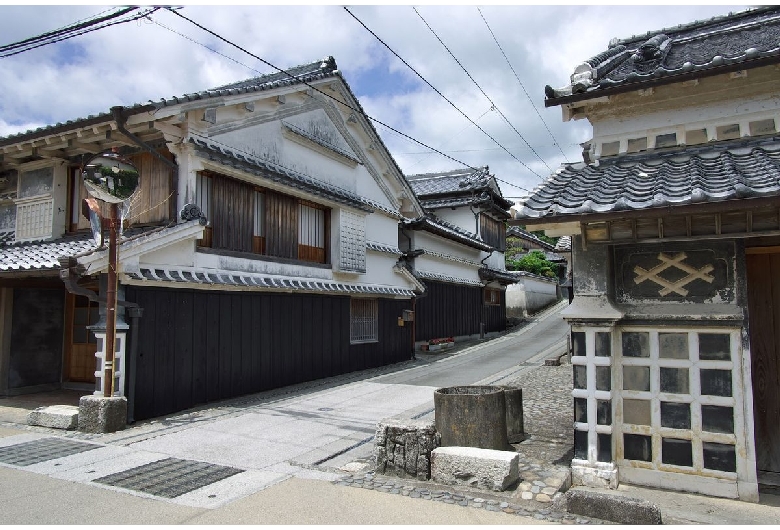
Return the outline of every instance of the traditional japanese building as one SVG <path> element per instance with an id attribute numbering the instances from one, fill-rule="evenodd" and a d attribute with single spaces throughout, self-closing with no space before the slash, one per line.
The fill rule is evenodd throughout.
<path id="1" fill-rule="evenodd" d="M 140 172 L 140 189 L 129 203 L 125 231 L 119 245 L 119 293 L 121 313 L 118 326 L 127 334 L 118 351 L 119 393 L 127 396 L 131 418 L 142 419 L 178 411 L 203 403 L 409 359 L 413 356 L 412 325 L 404 320 L 423 285 L 399 262 L 398 229 L 401 220 L 422 218 L 424 211 L 331 57 L 324 60 L 200 92 L 133 105 L 0 139 L 0 396 L 64 387 L 93 392 L 102 373 L 95 357 L 99 342 L 93 333 L 104 302 L 108 252 L 99 235 L 96 240 L 81 207 L 86 195 L 80 169 L 91 156 L 111 149 L 133 162 Z"/>
<path id="2" fill-rule="evenodd" d="M 426 213 L 420 218 L 402 222 L 399 244 L 406 253 L 410 269 L 426 288 L 416 301 L 415 324 L 416 341 L 446 337 L 464 337 L 502 331 L 506 328 L 506 285 L 517 281 L 506 271 L 504 257 L 506 241 L 505 225 L 512 202 L 504 198 L 496 180 L 487 167 L 406 176 Z"/>
<path id="3" fill-rule="evenodd" d="M 780 286 L 780 135 L 780 8 L 766 7 L 612 41 L 604 52 L 579 65 L 563 89 L 546 88 L 546 106 L 561 106 L 564 120 L 587 119 L 594 128 L 585 163 L 564 166 L 532 193 L 511 221 L 553 236 L 571 236 L 575 300 L 562 314 L 571 325 L 573 341 L 575 452 L 572 468 L 575 483 L 616 487 L 621 481 L 757 501 L 761 484 L 780 484 Z"/>

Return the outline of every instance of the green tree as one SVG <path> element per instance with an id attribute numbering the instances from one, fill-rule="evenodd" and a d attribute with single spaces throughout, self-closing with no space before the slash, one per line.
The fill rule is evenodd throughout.
<path id="1" fill-rule="evenodd" d="M 516 271 L 524 271 L 535 274 L 548 277 L 555 277 L 558 267 L 558 265 L 545 259 L 545 254 L 538 250 L 533 250 L 518 260 L 513 258 L 507 257 L 506 262 L 506 266 L 507 270 Z"/>

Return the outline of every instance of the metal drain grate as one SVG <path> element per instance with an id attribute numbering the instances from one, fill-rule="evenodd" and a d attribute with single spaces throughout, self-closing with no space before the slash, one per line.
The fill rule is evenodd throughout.
<path id="1" fill-rule="evenodd" d="M 146 493 L 160 497 L 174 498 L 245 471 L 240 469 L 195 461 L 168 458 L 100 478 L 93 481 L 98 483 Z"/>
<path id="2" fill-rule="evenodd" d="M 54 459 L 64 457 L 99 448 L 101 446 L 87 443 L 57 438 L 45 438 L 41 439 L 4 447 L 0 447 L 0 462 L 20 466 L 27 466 Z"/>

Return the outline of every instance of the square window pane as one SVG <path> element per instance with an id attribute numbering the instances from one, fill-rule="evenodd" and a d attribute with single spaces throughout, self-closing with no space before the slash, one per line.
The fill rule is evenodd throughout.
<path id="1" fill-rule="evenodd" d="M 587 389 L 587 373 L 586 366 L 582 365 L 573 365 L 573 389 Z"/>
<path id="2" fill-rule="evenodd" d="M 611 401 L 607 400 L 597 400 L 597 425 L 612 425 L 611 410 Z"/>
<path id="3" fill-rule="evenodd" d="M 580 431 L 574 430 L 574 457 L 578 459 L 587 460 L 588 456 L 588 431 Z"/>
<path id="4" fill-rule="evenodd" d="M 691 412 L 689 403 L 660 402 L 661 420 L 661 426 L 664 427 L 678 429 L 691 429 Z"/>
<path id="5" fill-rule="evenodd" d="M 637 425 L 651 425 L 651 410 L 650 401 L 646 400 L 623 399 L 623 419 L 625 423 Z"/>
<path id="6" fill-rule="evenodd" d="M 735 447 L 731 445 L 722 444 L 707 442 L 702 442 L 704 467 L 708 469 L 732 472 L 736 472 L 736 460 Z"/>
<path id="7" fill-rule="evenodd" d="M 595 356 L 607 357 L 611 356 L 611 333 L 607 332 L 595 332 Z"/>
<path id="8" fill-rule="evenodd" d="M 730 434 L 734 434 L 734 419 L 733 408 L 725 406 L 701 405 L 702 419 L 702 430 L 709 432 Z"/>
<path id="9" fill-rule="evenodd" d="M 586 356 L 586 336 L 585 332 L 572 332 L 572 356 Z"/>
<path id="10" fill-rule="evenodd" d="M 650 391 L 650 368 L 642 366 L 623 366 L 623 390 L 646 391 Z"/>
<path id="11" fill-rule="evenodd" d="M 689 394 L 689 370 L 686 368 L 670 368 L 660 367 L 660 388 L 661 392 L 664 392 L 680 394 Z"/>
<path id="12" fill-rule="evenodd" d="M 662 463 L 681 466 L 692 467 L 692 445 L 690 440 L 686 440 L 669 438 L 662 438 Z"/>
<path id="13" fill-rule="evenodd" d="M 700 369 L 701 387 L 701 395 L 707 395 L 728 397 L 732 397 L 732 387 L 731 370 L 704 369 Z"/>
<path id="14" fill-rule="evenodd" d="M 624 332 L 622 335 L 622 349 L 624 357 L 650 357 L 649 337 L 649 333 L 645 332 Z"/>
<path id="15" fill-rule="evenodd" d="M 599 433 L 597 436 L 598 445 L 597 456 L 597 461 L 602 462 L 612 462 L 612 448 L 611 435 Z"/>
<path id="16" fill-rule="evenodd" d="M 721 333 L 699 333 L 699 359 L 704 360 L 727 361 L 731 360 L 730 335 Z"/>
<path id="17" fill-rule="evenodd" d="M 611 366 L 596 366 L 596 390 L 609 391 L 611 390 Z"/>
<path id="18" fill-rule="evenodd" d="M 652 439 L 650 436 L 631 434 L 623 434 L 624 446 L 624 457 L 629 460 L 652 461 Z"/>
<path id="19" fill-rule="evenodd" d="M 689 359 L 688 340 L 688 333 L 659 333 L 659 357 L 669 359 Z"/>
<path id="20" fill-rule="evenodd" d="M 583 398 L 574 398 L 574 421 L 576 422 L 587 423 L 587 399 Z"/>

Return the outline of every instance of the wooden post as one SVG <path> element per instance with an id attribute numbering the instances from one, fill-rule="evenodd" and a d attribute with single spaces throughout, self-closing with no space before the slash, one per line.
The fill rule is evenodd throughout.
<path id="1" fill-rule="evenodd" d="M 109 248 L 108 281 L 106 293 L 106 336 L 103 393 L 104 397 L 113 397 L 113 389 L 116 334 L 116 307 L 118 251 L 117 244 L 118 204 L 112 203 L 110 207 L 109 230 Z"/>

